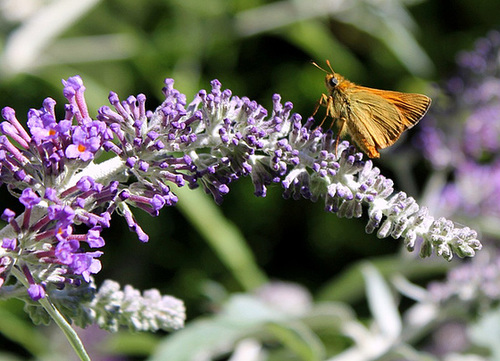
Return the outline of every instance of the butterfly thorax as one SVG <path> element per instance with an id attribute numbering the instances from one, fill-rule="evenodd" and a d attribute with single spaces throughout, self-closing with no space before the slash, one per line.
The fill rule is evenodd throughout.
<path id="1" fill-rule="evenodd" d="M 349 98 L 346 92 L 354 86 L 356 86 L 355 84 L 345 79 L 344 77 L 337 73 L 328 73 L 325 78 L 325 84 L 328 90 L 328 103 L 327 107 L 329 108 L 330 116 L 337 118 L 343 116 L 348 116 Z"/>

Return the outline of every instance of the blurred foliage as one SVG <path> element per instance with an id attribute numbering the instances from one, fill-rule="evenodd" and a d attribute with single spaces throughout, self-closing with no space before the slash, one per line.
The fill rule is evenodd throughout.
<path id="1" fill-rule="evenodd" d="M 449 0 L 443 1 L 393 0 L 284 0 L 280 1 L 238 0 L 146 0 L 142 1 L 120 0 L 0 0 L 0 107 L 10 106 L 16 109 L 19 119 L 23 119 L 29 108 L 40 108 L 43 98 L 50 96 L 58 101 L 60 113 L 64 102 L 60 80 L 76 74 L 81 75 L 87 88 L 87 101 L 94 114 L 100 106 L 106 105 L 109 90 L 117 92 L 122 99 L 131 94 L 147 94 L 149 110 L 161 103 L 163 78 L 174 78 L 176 87 L 191 99 L 200 88 L 208 89 L 210 80 L 217 78 L 236 95 L 250 97 L 270 109 L 272 93 L 280 93 L 284 101 L 292 101 L 296 112 L 308 118 L 324 88 L 324 74 L 309 64 L 312 59 L 321 64 L 329 58 L 335 70 L 358 83 L 379 88 L 429 93 L 429 84 L 444 78 L 453 70 L 456 52 L 471 47 L 475 39 L 498 25 L 498 0 Z M 215 210 L 214 219 L 222 216 L 237 228 L 249 248 L 255 269 L 270 278 L 296 282 L 305 286 L 315 295 L 321 293 L 321 300 L 339 300 L 357 306 L 365 293 L 362 277 L 356 270 L 358 260 L 370 259 L 390 272 L 403 269 L 398 242 L 382 241 L 364 232 L 364 220 L 340 219 L 324 212 L 321 203 L 283 200 L 279 185 L 271 187 L 266 198 L 255 198 L 249 179 L 234 183 L 222 206 Z M 156 220 L 138 212 L 137 217 L 152 240 L 142 245 L 127 228 L 123 220 L 115 219 L 112 228 L 103 234 L 107 241 L 102 270 L 96 282 L 109 278 L 144 289 L 154 287 L 186 301 L 189 319 L 209 312 L 230 293 L 249 291 L 249 284 L 241 281 L 214 245 L 207 241 L 203 229 L 196 229 L 184 214 L 190 206 L 180 197 L 181 207 L 166 209 Z M 375 162 L 395 180 L 398 187 L 418 197 L 419 177 L 408 180 L 407 163 L 415 150 L 409 147 L 399 155 L 392 153 Z M 415 271 L 407 270 L 406 276 L 419 283 L 442 274 L 448 265 L 413 260 L 413 256 L 402 260 L 415 262 Z M 4 333 L 4 347 L 32 354 L 41 354 Z M 304 333 L 274 328 L 268 331 L 285 342 L 306 337 Z M 12 306 L 2 304 L 2 314 Z M 6 196 L 1 208 L 10 206 Z M 315 349 L 296 352 L 322 353 Z"/>

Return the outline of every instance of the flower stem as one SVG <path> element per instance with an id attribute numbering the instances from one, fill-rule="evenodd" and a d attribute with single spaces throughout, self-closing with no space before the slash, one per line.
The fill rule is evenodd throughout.
<path id="1" fill-rule="evenodd" d="M 84 347 L 84 346 L 75 330 L 71 326 L 61 314 L 53 305 L 46 295 L 46 297 L 39 300 L 38 301 L 51 317 L 63 332 L 65 336 L 79 358 L 83 361 L 91 361 L 91 360 Z M 29 286 L 24 275 L 20 270 L 13 266 L 12 273 L 27 289 Z"/>
<path id="2" fill-rule="evenodd" d="M 39 300 L 40 303 L 49 314 L 63 332 L 75 352 L 82 361 L 91 361 L 91 360 L 84 347 L 84 346 L 75 330 L 71 326 L 55 307 L 49 302 L 48 297 Z"/>

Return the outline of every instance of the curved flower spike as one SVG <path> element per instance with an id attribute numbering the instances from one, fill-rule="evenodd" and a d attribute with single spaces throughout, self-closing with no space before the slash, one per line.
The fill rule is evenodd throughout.
<path id="1" fill-rule="evenodd" d="M 64 119 L 56 120 L 55 102 L 48 97 L 40 110 L 31 109 L 28 115 L 29 134 L 23 129 L 12 108 L 3 108 L 2 115 L 5 120 L 0 127 L 0 183 L 8 185 L 11 192 L 16 193 L 25 209 L 23 214 L 16 217 L 12 211 L 4 211 L 2 218 L 9 223 L 0 233 L 0 287 L 12 272 L 20 280 L 19 287 L 30 286 L 27 292 L 33 300 L 45 297 L 46 292 L 69 285 L 76 287 L 91 280 L 92 275 L 101 271 L 100 257 L 106 241 L 100 236 L 102 229 L 109 227 L 112 214 L 117 213 L 125 218 L 129 227 L 145 243 L 149 238 L 133 215 L 131 207 L 137 207 L 156 217 L 164 206 L 174 206 L 178 200 L 169 185 L 196 187 L 201 185 L 219 204 L 230 190 L 231 183 L 245 176 L 251 176 L 257 196 L 266 196 L 268 185 L 279 183 L 284 188 L 283 197 L 295 199 L 304 198 L 316 201 L 323 199 L 326 211 L 335 213 L 340 217 L 361 217 L 366 207 L 369 219 L 365 230 L 369 233 L 377 231 L 378 237 L 402 238 L 410 252 L 420 243 L 420 256 L 430 256 L 433 252 L 449 261 L 455 254 L 461 257 L 472 256 L 481 248 L 476 232 L 468 228 L 456 228 L 452 222 L 445 219 L 435 219 L 413 199 L 402 192 L 394 193 L 393 182 L 385 176 L 346 141 L 336 146 L 335 138 L 331 131 L 324 132 L 313 126 L 314 118 L 303 122 L 300 115 L 292 113 L 292 103 L 282 103 L 280 95 L 274 94 L 270 111 L 250 98 L 233 96 L 230 90 L 222 90 L 221 82 L 214 80 L 210 91 L 200 90 L 191 103 L 186 103 L 186 96 L 175 89 L 173 79 L 165 79 L 164 102 L 153 111 L 147 110 L 145 95 L 130 96 L 122 102 L 115 93 L 110 93 L 109 100 L 112 107 L 100 107 L 96 119 L 92 119 L 84 98 L 85 87 L 81 78 L 77 76 L 64 81 L 64 93 L 69 102 L 65 107 Z M 87 226 L 87 232 L 75 234 L 76 224 Z M 99 158 L 105 151 L 110 159 L 103 161 Z"/>

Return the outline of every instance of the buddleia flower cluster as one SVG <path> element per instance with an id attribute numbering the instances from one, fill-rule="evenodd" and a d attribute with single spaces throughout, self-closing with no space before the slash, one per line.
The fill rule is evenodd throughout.
<path id="1" fill-rule="evenodd" d="M 481 248 L 476 232 L 466 227 L 457 228 L 449 219 L 431 217 L 429 211 L 403 192 L 394 192 L 392 181 L 380 174 L 380 170 L 346 141 L 335 147 L 335 137 L 330 130 L 325 132 L 313 125 L 313 119 L 302 121 L 300 115 L 292 113 L 292 104 L 274 94 L 270 113 L 256 102 L 244 97 L 233 96 L 230 90 L 222 90 L 220 81 L 214 80 L 210 91 L 201 90 L 189 104 L 185 95 L 176 90 L 172 79 L 166 79 L 163 91 L 166 100 L 154 110 L 147 110 L 145 96 L 141 94 L 122 100 L 114 92 L 109 95 L 110 106 L 102 106 L 93 117 L 85 102 L 83 81 L 78 75 L 63 81 L 66 100 L 63 118 L 57 118 L 54 99 L 46 98 L 41 108 L 28 111 L 25 130 L 12 108 L 3 108 L 2 115 L 5 120 L 0 126 L 0 181 L 20 202 L 24 209 L 21 214 L 5 208 L 1 217 L 7 224 L 0 232 L 0 290 L 2 297 L 22 297 L 23 289 L 33 301 L 48 299 L 69 319 L 80 317 L 86 320 L 83 324 L 95 322 L 114 330 L 121 324 L 128 324 L 123 318 L 140 320 L 136 329 L 180 328 L 185 316 L 181 301 L 151 291 L 138 298 L 140 304 L 129 308 L 130 295 L 139 293 L 127 287 L 118 297 L 118 285 L 107 283 L 103 292 L 92 289 L 93 276 L 101 270 L 100 258 L 106 246 L 100 232 L 109 227 L 112 215 L 122 216 L 141 242 L 148 242 L 148 236 L 137 222 L 132 209 L 139 208 L 156 217 L 162 208 L 176 205 L 178 198 L 170 186 L 195 188 L 200 186 L 220 204 L 233 183 L 242 177 L 250 176 L 257 196 L 265 196 L 271 184 L 281 185 L 285 198 L 297 199 L 302 198 L 323 202 L 326 211 L 348 218 L 368 215 L 367 233 L 377 232 L 378 237 L 402 239 L 409 251 L 419 247 L 421 257 L 436 254 L 450 260 L 455 254 L 461 257 L 472 256 Z M 138 314 L 149 309 L 149 316 Z M 74 296 L 64 298 L 65 292 Z"/>
<path id="2" fill-rule="evenodd" d="M 430 201 L 437 206 L 436 212 L 448 217 L 453 216 L 459 219 L 473 219 L 489 228 L 498 229 L 497 225 L 500 214 L 500 64 L 500 31 L 491 31 L 487 36 L 477 40 L 473 50 L 461 52 L 457 57 L 457 72 L 439 87 L 439 98 L 420 126 L 421 134 L 419 143 L 425 156 L 442 177 L 437 184 L 443 185 L 430 190 Z"/>
<path id="3" fill-rule="evenodd" d="M 479 309 L 483 312 L 489 308 L 495 309 L 499 299 L 500 275 L 498 245 L 500 230 L 500 51 L 500 31 L 494 30 L 476 41 L 472 50 L 463 51 L 458 54 L 456 72 L 439 87 L 441 101 L 435 103 L 442 105 L 431 110 L 421 124 L 419 142 L 424 154 L 434 169 L 434 179 L 431 186 L 426 190 L 428 203 L 434 204 L 436 212 L 446 216 L 452 216 L 462 222 L 473 222 L 481 233 L 483 242 L 488 244 L 486 251 L 472 261 L 461 264 L 449 272 L 445 281 L 432 283 L 429 288 L 433 300 L 441 305 L 449 304 L 461 309 Z"/>

